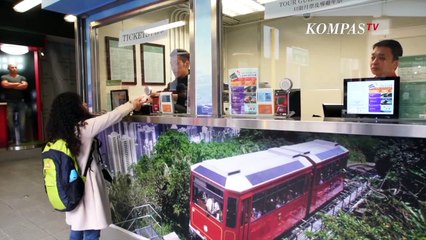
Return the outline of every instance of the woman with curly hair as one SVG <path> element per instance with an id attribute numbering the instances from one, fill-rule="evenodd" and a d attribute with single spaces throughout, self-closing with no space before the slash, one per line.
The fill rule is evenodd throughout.
<path id="1" fill-rule="evenodd" d="M 122 118 L 134 110 L 138 111 L 141 107 L 148 99 L 147 97 L 140 97 L 123 104 L 111 111 L 99 116 L 92 115 L 84 105 L 79 95 L 72 92 L 68 92 L 58 95 L 54 100 L 51 109 L 46 128 L 46 140 L 52 142 L 59 139 L 64 139 L 69 149 L 76 158 L 81 170 L 85 169 L 91 150 L 91 145 L 94 137 L 100 132 L 112 125 L 119 122 Z M 108 227 L 112 222 L 109 201 L 100 167 L 96 161 L 92 161 L 90 169 L 87 173 L 85 185 L 85 192 L 83 198 L 75 209 L 66 213 L 66 223 L 71 226 L 70 240 L 98 240 L 100 237 L 100 230 Z"/>

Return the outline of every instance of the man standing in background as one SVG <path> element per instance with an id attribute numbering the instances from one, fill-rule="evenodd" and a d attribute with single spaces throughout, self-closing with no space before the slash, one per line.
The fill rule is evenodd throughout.
<path id="1" fill-rule="evenodd" d="M 28 87 L 28 83 L 25 77 L 18 74 L 18 69 L 16 64 L 10 63 L 8 67 L 9 74 L 1 76 L 1 83 L 7 104 L 7 114 L 9 133 L 9 142 L 19 144 L 25 140 L 25 123 L 26 113 L 25 92 Z M 15 122 L 19 123 L 18 124 L 18 131 L 20 132 L 15 132 Z"/>

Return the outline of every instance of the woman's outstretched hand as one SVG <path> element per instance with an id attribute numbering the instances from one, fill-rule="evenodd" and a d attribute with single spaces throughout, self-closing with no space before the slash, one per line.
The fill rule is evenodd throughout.
<path id="1" fill-rule="evenodd" d="M 138 97 L 131 101 L 131 102 L 133 105 L 135 111 L 139 111 L 141 109 L 142 105 L 148 102 L 149 101 L 149 97 L 147 96 L 141 96 L 143 97 Z"/>

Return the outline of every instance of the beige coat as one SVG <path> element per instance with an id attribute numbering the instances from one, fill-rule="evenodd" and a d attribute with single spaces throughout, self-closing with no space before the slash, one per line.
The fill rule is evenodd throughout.
<path id="1" fill-rule="evenodd" d="M 66 213 L 66 223 L 71 226 L 71 229 L 76 231 L 87 230 L 97 230 L 106 228 L 112 223 L 111 216 L 109 199 L 100 167 L 96 161 L 92 161 L 91 167 L 88 171 L 85 186 L 85 193 L 83 199 L 74 210 Z M 112 125 L 119 122 L 122 118 L 130 113 L 133 109 L 133 105 L 130 103 L 125 103 L 112 111 L 97 117 L 86 120 L 86 125 L 80 128 L 81 134 L 81 142 L 82 144 L 79 156 L 76 158 L 81 169 L 85 169 L 86 164 L 89 156 L 92 142 L 94 137 L 100 132 Z"/>

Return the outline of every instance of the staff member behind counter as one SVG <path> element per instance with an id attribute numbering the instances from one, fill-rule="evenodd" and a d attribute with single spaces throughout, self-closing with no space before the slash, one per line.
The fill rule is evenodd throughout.
<path id="1" fill-rule="evenodd" d="M 173 100 L 175 103 L 175 112 L 180 113 L 186 113 L 187 109 L 187 91 L 188 81 L 190 70 L 190 56 L 189 52 L 183 49 L 174 49 L 170 54 L 170 62 L 173 73 L 175 77 L 174 81 L 169 82 L 167 86 L 163 91 L 168 91 L 173 92 Z M 151 97 L 159 97 L 159 92 L 151 94 Z"/>
<path id="2" fill-rule="evenodd" d="M 377 77 L 392 77 L 397 76 L 395 72 L 399 65 L 399 59 L 403 54 L 403 50 L 401 44 L 395 40 L 390 39 L 388 40 L 383 40 L 378 42 L 373 45 L 373 50 L 371 54 L 370 65 L 370 69 L 373 74 Z"/>

